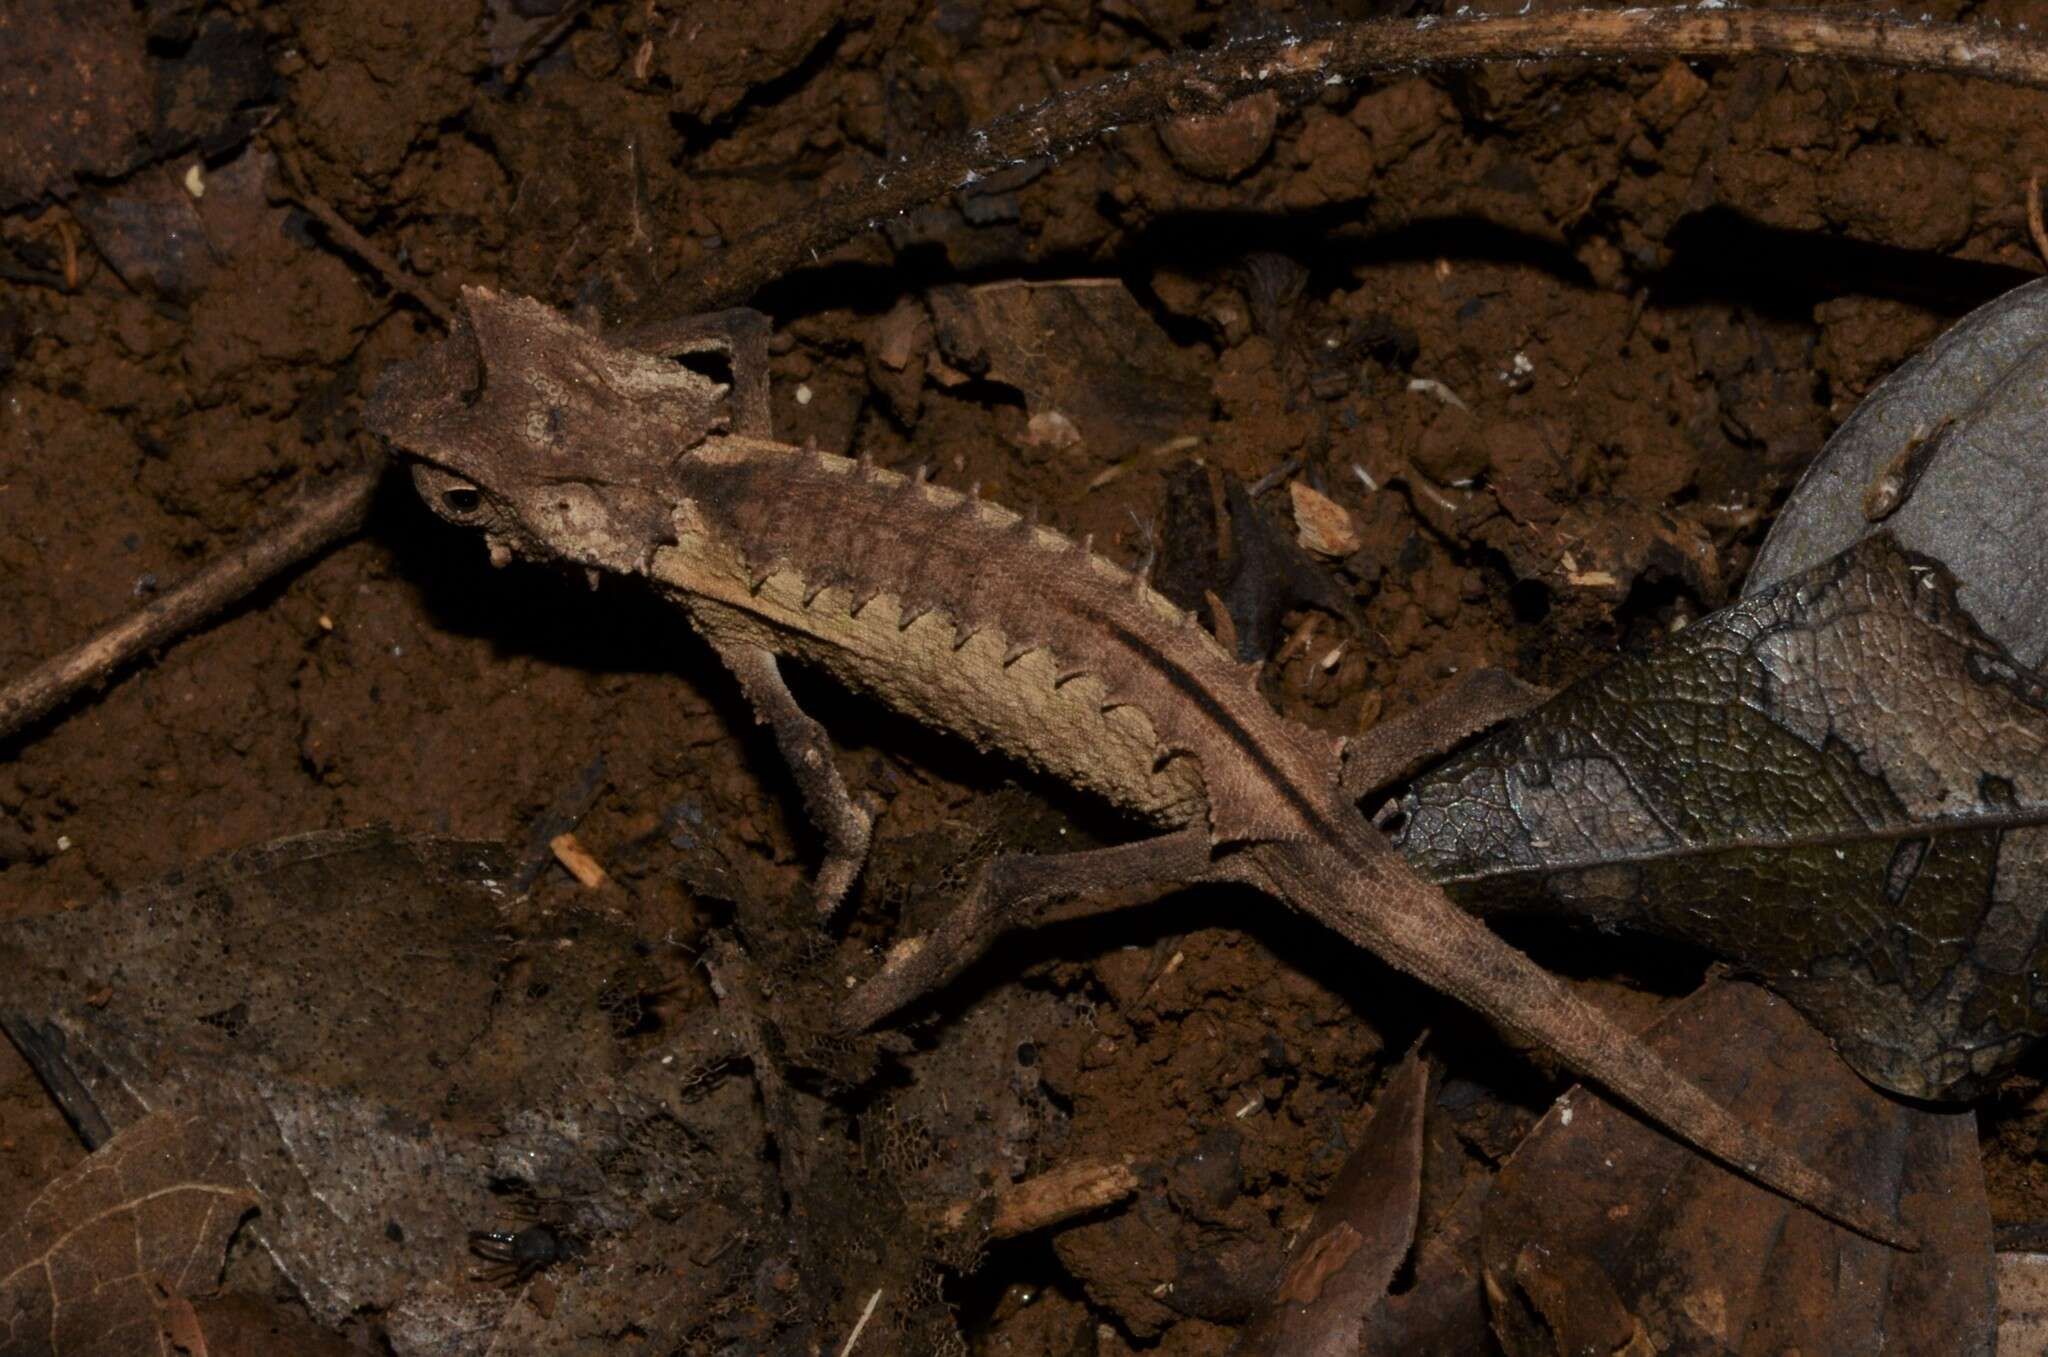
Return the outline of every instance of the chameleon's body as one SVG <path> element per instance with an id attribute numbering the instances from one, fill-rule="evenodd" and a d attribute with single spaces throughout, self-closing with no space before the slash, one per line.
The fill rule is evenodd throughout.
<path id="1" fill-rule="evenodd" d="M 497 561 L 520 555 L 645 576 L 683 607 L 735 672 L 781 744 L 829 847 L 818 893 L 828 908 L 848 886 L 867 847 L 868 817 L 845 793 L 823 735 L 782 687 L 776 656 L 806 662 L 916 718 L 1064 778 L 1164 828 L 1158 839 L 1066 858 L 1000 859 L 985 872 L 976 896 L 929 939 L 903 946 L 847 1006 L 850 1019 L 869 1023 L 938 982 L 973 954 L 1006 908 L 1089 886 L 1227 878 L 1254 883 L 1427 982 L 1551 1046 L 1571 1064 L 1700 1147 L 1867 1235 L 1900 1240 L 1890 1217 L 1746 1126 L 1413 873 L 1358 813 L 1346 763 L 1384 771 L 1388 759 L 1282 719 L 1257 693 L 1251 674 L 1191 618 L 1121 567 L 1004 509 L 916 479 L 767 439 L 761 361 L 735 352 L 733 393 L 651 351 L 710 347 L 695 327 L 614 344 L 584 332 L 538 303 L 470 291 L 457 335 L 386 378 L 371 409 L 372 427 L 424 460 L 418 484 L 441 515 L 484 531 Z"/>
<path id="2" fill-rule="evenodd" d="M 657 550 L 647 569 L 715 640 L 757 644 L 810 664 L 924 722 L 1023 760 L 1165 827 L 1205 818 L 1219 842 L 1306 837 L 1303 817 L 1335 808 L 1275 800 L 1271 788 L 1316 788 L 1319 804 L 1332 792 L 1339 742 L 1278 718 L 1253 687 L 1253 677 L 1183 612 L 1113 563 L 992 503 L 846 458 L 732 438 L 679 464 L 678 544 Z M 1262 776 L 1210 782 L 1215 770 L 1243 767 Z"/>

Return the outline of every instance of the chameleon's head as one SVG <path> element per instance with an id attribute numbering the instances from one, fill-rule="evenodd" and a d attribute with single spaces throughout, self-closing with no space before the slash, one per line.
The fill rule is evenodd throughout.
<path id="1" fill-rule="evenodd" d="M 640 569 L 655 548 L 671 540 L 675 463 L 726 421 L 726 387 L 679 363 L 605 341 L 535 300 L 467 287 L 450 337 L 384 373 L 365 412 L 367 426 L 415 458 L 414 482 L 432 510 L 445 520 L 483 532 L 496 565 L 519 555 L 621 571 Z"/>

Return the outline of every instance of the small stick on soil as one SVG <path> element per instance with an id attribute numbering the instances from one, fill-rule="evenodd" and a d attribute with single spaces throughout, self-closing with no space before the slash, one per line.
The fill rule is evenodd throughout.
<path id="1" fill-rule="evenodd" d="M 82 644 L 54 658 L 0 690 L 0 740 L 5 740 L 89 685 L 106 682 L 113 672 L 149 649 L 168 643 L 286 570 L 354 535 L 363 525 L 387 460 L 381 457 L 310 492 L 291 515 L 251 541 L 206 564 L 188 580 L 113 623 Z M 273 146 L 281 182 L 291 200 L 320 221 L 338 245 L 367 263 L 395 293 L 408 297 L 450 329 L 453 309 L 416 283 L 397 263 L 365 238 L 309 187 L 290 153 Z M 71 290 L 73 258 L 67 257 L 66 291 Z"/>
<path id="2" fill-rule="evenodd" d="M 1984 26 L 1906 22 L 1895 16 L 1701 8 L 1594 11 L 1464 19 L 1382 20 L 1335 26 L 1147 63 L 938 142 L 919 156 L 886 166 L 872 179 L 838 191 L 741 240 L 697 269 L 676 276 L 635 312 L 638 319 L 687 314 L 741 304 L 757 289 L 879 222 L 941 197 L 1007 165 L 1069 153 L 1105 131 L 1167 117 L 1214 112 L 1236 98 L 1270 89 L 1297 103 L 1314 97 L 1321 88 L 1381 72 L 1470 66 L 1493 62 L 1565 59 L 1654 60 L 1764 56 L 1856 62 L 1894 69 L 1952 74 L 2014 85 L 2048 88 L 2048 41 Z"/>
<path id="3" fill-rule="evenodd" d="M 380 458 L 318 485 L 283 521 L 204 565 L 198 572 L 76 646 L 0 688 L 0 740 L 4 740 L 90 686 L 106 683 L 115 672 L 150 649 L 164 644 L 238 600 L 283 571 L 360 530 L 384 464 Z"/>
<path id="4" fill-rule="evenodd" d="M 436 318 L 445 329 L 452 327 L 453 313 L 449 305 L 429 292 L 385 252 L 362 235 L 328 203 L 312 191 L 292 155 L 283 149 L 273 147 L 281 182 L 291 200 L 321 223 L 336 243 L 368 265 L 392 292 L 407 297 Z"/>
<path id="5" fill-rule="evenodd" d="M 883 1293 L 882 1289 L 877 1289 L 869 1298 L 856 1324 L 839 1352 L 838 1357 L 850 1357 L 862 1333 L 875 1311 Z"/>
<path id="6" fill-rule="evenodd" d="M 999 1239 L 1018 1237 L 1115 1204 L 1135 1194 L 1139 1184 L 1137 1173 L 1121 1162 L 1085 1158 L 996 1190 L 989 1233 Z M 971 1217 L 978 1203 L 971 1199 L 954 1203 L 944 1212 L 943 1223 L 949 1229 L 961 1229 Z"/>
<path id="7" fill-rule="evenodd" d="M 509 883 L 514 895 L 522 895 L 532 888 L 549 863 L 558 859 L 554 844 L 558 838 L 571 834 L 595 804 L 605 785 L 607 770 L 605 757 L 601 751 L 579 774 L 573 784 L 549 806 L 533 824 L 517 871 Z"/>
<path id="8" fill-rule="evenodd" d="M 2044 225 L 2042 197 L 2042 176 L 2038 170 L 2030 176 L 2027 192 L 2026 215 L 2033 242 L 2044 263 L 2048 265 L 2048 225 Z"/>

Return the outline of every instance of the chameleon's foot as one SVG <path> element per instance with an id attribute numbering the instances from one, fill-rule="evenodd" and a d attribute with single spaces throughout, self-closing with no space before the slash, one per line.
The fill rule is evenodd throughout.
<path id="1" fill-rule="evenodd" d="M 879 801 L 865 794 L 859 797 L 849 797 L 844 807 L 835 807 L 827 827 L 827 851 L 813 884 L 814 906 L 821 920 L 829 921 L 857 879 L 865 864 L 871 844 L 873 826 L 879 810 Z"/>
<path id="2" fill-rule="evenodd" d="M 929 934 L 899 942 L 878 972 L 847 997 L 835 1016 L 841 1030 L 862 1030 L 939 987 L 985 952 L 997 934 L 1028 919 L 1038 906 L 1075 896 L 1153 886 L 1162 888 L 1195 883 L 1216 875 L 1206 826 L 1196 825 L 1127 845 L 1056 855 L 1003 855 L 982 864 L 966 896 Z"/>

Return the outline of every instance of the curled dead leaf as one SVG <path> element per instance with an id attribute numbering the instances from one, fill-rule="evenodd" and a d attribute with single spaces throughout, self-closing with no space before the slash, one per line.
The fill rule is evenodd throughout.
<path id="1" fill-rule="evenodd" d="M 2038 586 L 2048 571 L 2048 536 L 2038 531 L 2048 499 L 2040 452 L 2048 427 L 2048 279 L 2014 289 L 1971 313 L 1880 383 L 1845 421 L 1801 479 L 1769 532 L 1745 588 L 1752 595 L 1843 551 L 1881 526 L 1904 548 L 1941 561 L 1955 577 L 1960 600 L 1988 634 L 2028 665 L 2048 660 L 2048 593 Z"/>
<path id="2" fill-rule="evenodd" d="M 1421 1191 L 1424 1116 L 1427 1109 L 1431 1069 L 1418 1053 L 1411 1053 L 1391 1078 L 1357 1147 L 1319 1208 L 1297 1256 L 1289 1263 L 1267 1309 L 1244 1331 L 1236 1357 L 1351 1357 L 1359 1352 L 1371 1321 L 1384 1306 L 1390 1285 L 1413 1243 Z"/>

